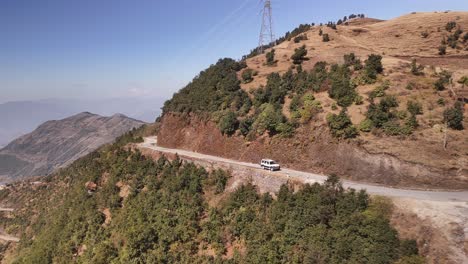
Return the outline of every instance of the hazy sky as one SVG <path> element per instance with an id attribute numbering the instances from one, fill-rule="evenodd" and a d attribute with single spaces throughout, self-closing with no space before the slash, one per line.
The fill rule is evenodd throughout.
<path id="1" fill-rule="evenodd" d="M 0 103 L 12 100 L 31 100 L 45 98 L 74 98 L 134 96 L 138 97 L 169 96 L 188 82 L 201 70 L 223 57 L 239 58 L 257 45 L 260 22 L 261 5 L 259 0 L 86 0 L 0 0 Z M 301 23 L 324 22 L 340 18 L 351 13 L 364 13 L 368 16 L 385 19 L 414 11 L 455 10 L 468 10 L 468 0 L 397 0 L 387 1 L 365 0 L 359 1 L 329 0 L 325 1 L 303 0 L 273 0 L 274 30 L 278 37 Z"/>

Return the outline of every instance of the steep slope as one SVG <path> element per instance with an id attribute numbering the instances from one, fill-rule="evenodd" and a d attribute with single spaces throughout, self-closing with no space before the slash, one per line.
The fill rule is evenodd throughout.
<path id="1" fill-rule="evenodd" d="M 338 174 L 352 179 L 400 186 L 440 188 L 468 188 L 468 161 L 466 157 L 468 134 L 463 128 L 468 126 L 464 113 L 463 98 L 467 93 L 468 60 L 468 12 L 414 13 L 386 21 L 374 19 L 354 19 L 338 27 L 314 26 L 299 35 L 302 39 L 287 39 L 275 46 L 274 63 L 267 65 L 266 54 L 254 56 L 231 66 L 231 73 L 226 73 L 226 61 L 220 61 L 195 78 L 193 82 L 165 104 L 157 142 L 163 146 L 181 148 L 253 162 L 265 157 L 273 158 L 286 165 L 298 169 Z M 457 129 L 446 128 L 446 116 L 455 111 L 460 124 Z M 291 56 L 303 45 L 307 56 L 295 64 Z M 369 68 L 375 67 L 375 63 L 383 65 L 377 74 L 369 79 Z M 201 97 L 213 104 L 200 103 L 200 108 L 188 102 L 199 102 Z M 337 131 L 333 131 L 329 117 L 334 115 Z M 439 55 L 439 47 L 445 42 L 446 55 Z M 345 65 L 345 54 L 348 59 L 354 54 L 350 64 Z M 238 84 L 229 75 L 236 71 Z M 223 74 L 215 75 L 221 67 Z M 330 41 L 323 41 L 327 33 Z M 453 41 L 455 33 L 458 40 Z"/>
<path id="2" fill-rule="evenodd" d="M 388 264 L 409 259 L 421 264 L 424 259 L 418 255 L 417 244 L 412 235 L 403 240 L 389 222 L 391 207 L 390 201 L 371 197 L 364 191 L 357 191 L 343 188 L 337 177 L 331 177 L 322 185 L 317 184 L 298 186 L 282 184 L 271 189 L 274 194 L 260 192 L 258 187 L 234 177 L 227 171 L 217 168 L 204 168 L 177 158 L 171 161 L 164 157 L 154 160 L 129 146 L 119 147 L 120 142 L 103 148 L 79 160 L 67 168 L 39 183 L 27 181 L 14 184 L 0 192 L 0 205 L 14 205 L 16 209 L 9 218 L 0 216 L 0 227 L 21 238 L 16 249 L 11 243 L 5 253 L 5 263 L 227 263 L 377 263 Z M 4 250 L 0 246 L 0 259 Z"/>
<path id="3" fill-rule="evenodd" d="M 134 128 L 139 127 L 145 123 L 127 117 L 121 114 L 117 114 L 110 117 L 105 117 L 85 112 L 60 120 L 48 121 L 39 126 L 36 130 L 13 141 L 0 151 L 0 179 L 7 180 L 31 176 L 42 176 L 50 173 L 56 169 L 65 166 L 96 149 L 102 145 L 111 142 L 117 137 Z"/>

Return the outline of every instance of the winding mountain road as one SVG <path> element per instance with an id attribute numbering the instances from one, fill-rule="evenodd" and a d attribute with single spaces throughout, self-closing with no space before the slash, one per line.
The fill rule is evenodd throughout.
<path id="1" fill-rule="evenodd" d="M 364 189 L 371 194 L 399 198 L 406 198 L 429 201 L 454 202 L 468 202 L 468 191 L 446 191 L 424 190 L 403 189 L 350 181 L 346 180 L 342 180 L 343 186 L 346 188 L 353 188 L 357 190 Z M 139 144 L 139 148 L 145 148 L 165 153 L 177 154 L 182 157 L 190 158 L 217 163 L 244 167 L 257 170 L 262 170 L 258 164 L 243 162 L 194 152 L 186 150 L 168 148 L 157 146 L 157 137 L 145 137 L 144 142 Z M 324 182 L 328 176 L 313 173 L 294 170 L 286 168 L 282 168 L 280 172 L 271 172 L 272 176 L 285 177 L 291 178 L 306 183 Z"/>

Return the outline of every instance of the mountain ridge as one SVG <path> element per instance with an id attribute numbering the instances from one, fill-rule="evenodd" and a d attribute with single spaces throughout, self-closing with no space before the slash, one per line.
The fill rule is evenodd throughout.
<path id="1" fill-rule="evenodd" d="M 48 174 L 59 168 L 66 166 L 78 158 L 87 154 L 104 144 L 112 142 L 117 137 L 132 129 L 137 128 L 145 123 L 128 117 L 122 114 L 115 114 L 109 117 L 105 117 L 88 112 L 83 112 L 64 119 L 47 121 L 40 125 L 32 132 L 22 136 L 11 142 L 0 150 L 0 173 L 3 179 L 10 179 L 22 178 L 32 176 L 39 176 Z M 11 164 L 17 164 L 16 168 Z"/>

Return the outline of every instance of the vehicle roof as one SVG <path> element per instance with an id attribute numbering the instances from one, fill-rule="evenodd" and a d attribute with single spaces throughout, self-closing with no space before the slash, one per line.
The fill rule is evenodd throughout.
<path id="1" fill-rule="evenodd" d="M 262 159 L 262 161 L 267 161 L 272 162 L 270 161 L 276 162 L 274 160 L 270 159 Z"/>

